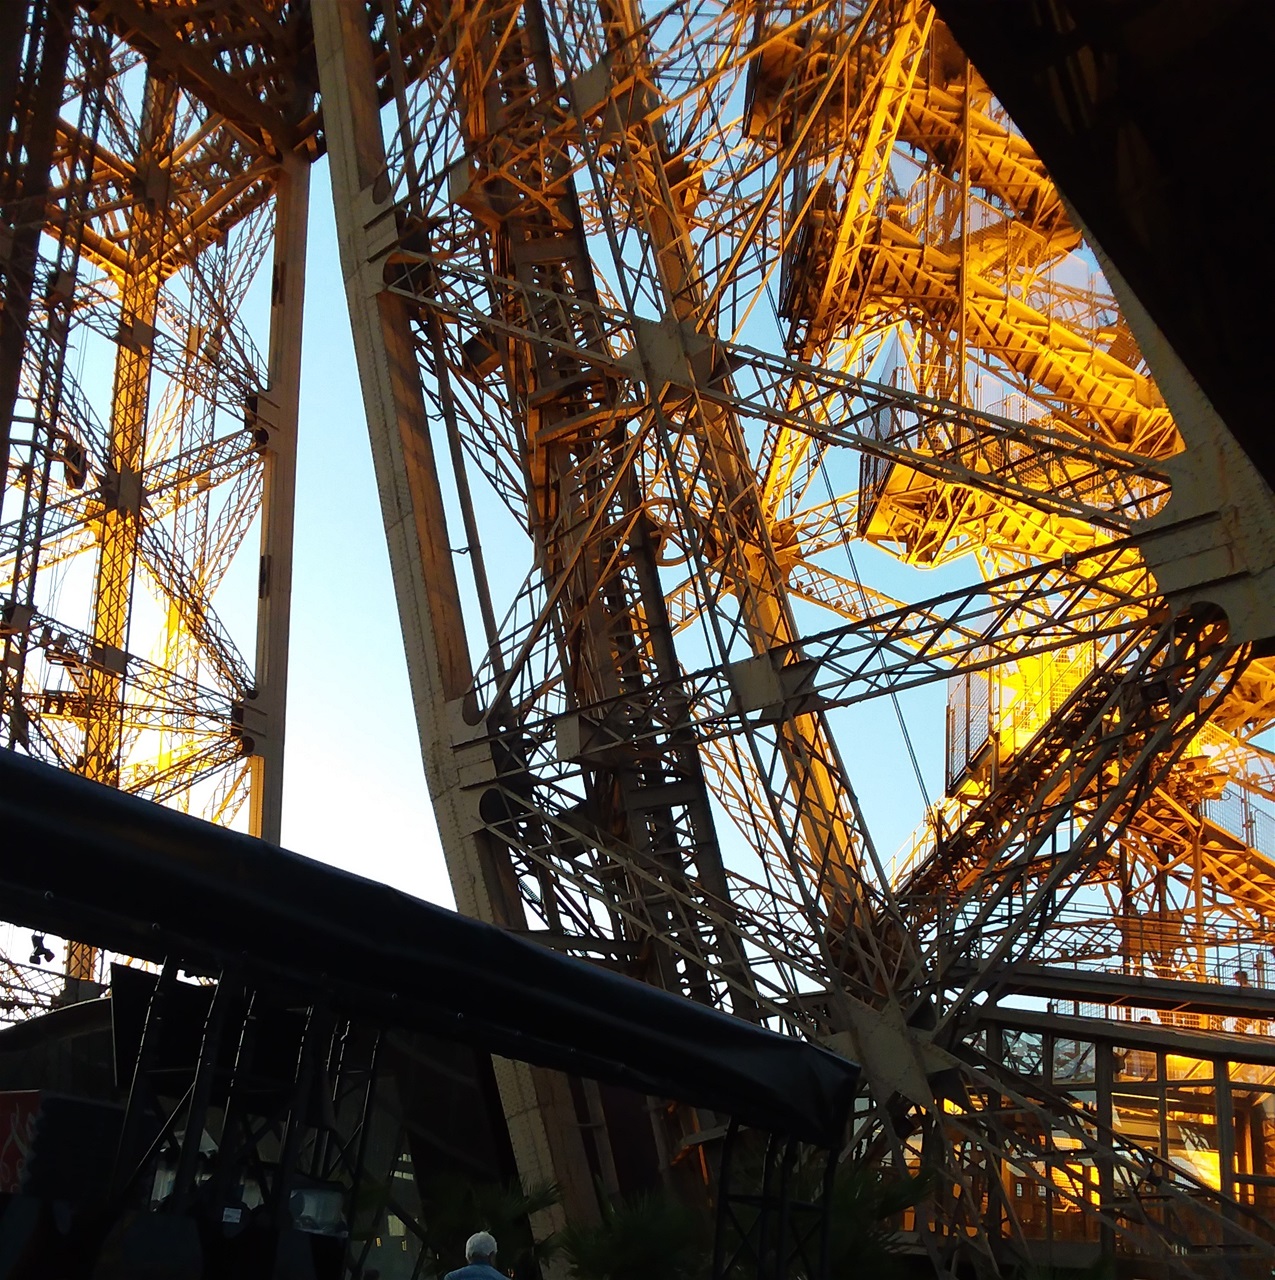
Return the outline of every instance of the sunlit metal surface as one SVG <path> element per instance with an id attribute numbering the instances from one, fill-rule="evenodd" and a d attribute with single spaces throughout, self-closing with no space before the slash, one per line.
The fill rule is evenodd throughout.
<path id="1" fill-rule="evenodd" d="M 12 225 L 53 264 L 5 277 L 24 344 L 4 517 L 9 741 L 95 777 L 228 819 L 253 775 L 256 828 L 269 835 L 281 730 L 287 551 L 306 160 L 328 150 L 343 266 L 426 767 L 461 909 L 749 1019 L 841 1047 L 865 1066 L 854 1147 L 885 1164 L 942 1166 L 945 1177 L 909 1227 L 945 1275 L 964 1263 L 1136 1253 L 1179 1275 L 1269 1273 L 1264 1076 L 1275 969 L 1275 767 L 1259 739 L 1275 714 L 1269 493 L 1224 428 L 1164 386 L 1041 161 L 923 0 L 757 5 L 698 0 L 661 7 L 630 0 L 316 1 L 311 5 L 29 4 L 21 76 L 63 83 L 35 33 L 71 16 L 71 94 L 34 170 L 10 166 Z M 856 706 L 947 680 L 947 723 L 909 726 L 946 746 L 944 785 L 897 856 L 874 843 L 843 757 Z M 497 1072 L 523 1176 L 557 1178 L 576 1207 L 594 1196 L 587 1157 L 609 1138 L 546 1073 L 506 1065 Z M 258 502 L 265 472 L 267 534 L 256 665 L 236 650 L 209 603 Z M 1132 1054 L 1150 1053 L 1164 1082 L 1188 1032 L 1200 1079 L 1197 1115 L 1173 1084 L 1142 1093 L 1121 1081 Z M 268 243 L 271 209 L 278 228 L 268 359 L 254 354 L 246 287 Z M 65 355 L 80 330 L 114 339 L 111 386 L 79 390 Z M 696 1117 L 672 1110 L 656 1126 L 664 1159 L 699 1150 Z M 77 622 L 43 583 L 75 555 L 87 565 Z M 28 159 L 51 118 L 15 96 Z M 141 581 L 158 587 L 154 640 L 142 641 Z M 1223 985 L 1242 994 L 1224 1015 L 1199 992 Z M 30 170 L 55 175 L 33 206 Z"/>

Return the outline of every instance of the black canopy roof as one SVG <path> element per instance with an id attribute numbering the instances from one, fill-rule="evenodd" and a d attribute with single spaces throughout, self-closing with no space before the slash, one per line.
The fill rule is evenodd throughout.
<path id="1" fill-rule="evenodd" d="M 276 847 L 0 750 L 0 917 L 152 961 L 171 956 L 215 974 L 231 963 L 255 981 L 273 983 L 351 1016 L 433 1033 L 503 1055 L 732 1114 L 742 1121 L 829 1147 L 838 1144 L 859 1069 L 814 1045 L 780 1035 L 543 947 L 537 943 Z"/>

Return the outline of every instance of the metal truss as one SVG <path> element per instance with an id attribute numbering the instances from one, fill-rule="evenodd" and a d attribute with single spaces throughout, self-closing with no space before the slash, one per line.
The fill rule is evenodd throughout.
<path id="1" fill-rule="evenodd" d="M 427 761 L 453 876 L 465 908 L 739 1014 L 843 1046 L 863 1060 L 871 1086 L 853 1142 L 884 1161 L 940 1163 L 959 1195 L 918 1208 L 919 1240 L 945 1269 L 1033 1255 L 1003 1174 L 1055 1192 L 1031 1126 L 1096 1154 L 1107 1198 L 1079 1190 L 1068 1201 L 1106 1248 L 1154 1254 L 1186 1275 L 1181 1223 L 1222 1222 L 1228 1260 L 1267 1247 L 1220 1190 L 1178 1178 L 1113 1123 L 981 1049 L 980 1017 L 1024 963 L 1133 962 L 1130 922 L 1151 893 L 1205 948 L 1255 946 L 1266 932 L 1252 846 L 1231 849 L 1205 811 L 1227 778 L 1260 796 L 1266 669 L 1215 610 L 1164 593 L 1151 566 L 1219 533 L 1213 514 L 1174 515 L 1171 460 L 1185 445 L 1123 318 L 1042 167 L 924 3 L 755 6 L 497 1 L 450 8 L 335 0 L 316 8 L 316 34 L 347 281 Z M 938 679 L 982 708 L 983 728 L 963 724 L 963 755 L 908 857 L 884 866 L 836 747 L 848 708 Z M 971 567 L 969 585 L 911 603 L 858 580 L 850 544 L 865 539 L 910 564 Z M 1162 974 L 1205 976 L 1186 947 L 1160 942 Z M 528 1166 L 571 1158 L 527 1133 Z M 1207 911 L 1182 897 L 1190 877 L 1211 876 Z"/>
<path id="2" fill-rule="evenodd" d="M 101 781 L 228 824 L 244 809 L 251 830 L 278 839 L 296 426 L 309 160 L 317 151 L 314 73 L 305 74 L 308 22 L 282 5 L 145 6 L 33 0 L 6 6 L 0 86 L 0 286 L 4 300 L 0 361 L 0 419 L 4 485 L 0 522 L 0 726 L 5 744 Z M 256 635 L 235 636 L 220 615 L 218 594 L 236 560 L 254 540 L 260 544 Z M 98 978 L 98 957 L 72 945 L 68 974 L 76 982 Z"/>
<path id="3" fill-rule="evenodd" d="M 866 1089 L 850 1141 L 859 1157 L 942 1172 L 909 1228 L 945 1273 L 1034 1259 L 1061 1223 L 1099 1250 L 1151 1256 L 1180 1275 L 1269 1264 L 1255 1173 L 1223 1142 L 1211 1181 L 1124 1124 L 1113 1098 L 1122 1041 L 1072 1013 L 1105 1065 L 1095 1081 L 1037 1069 L 1013 1048 L 1022 982 L 1062 992 L 1091 974 L 1094 1010 L 1147 1009 L 1159 1036 L 1206 1035 L 1222 1075 L 1239 1052 L 1199 992 L 1241 970 L 1264 988 L 1275 896 L 1274 768 L 1256 739 L 1275 716 L 1262 604 L 1228 620 L 1209 593 L 1248 581 L 1242 513 L 1186 500 L 1191 468 L 1218 468 L 1229 444 L 1175 419 L 1108 284 L 1043 168 L 924 0 L 640 4 L 635 0 L 312 0 L 312 4 L 30 0 L 1 16 L 0 418 L 6 423 L 2 722 L 11 746 L 225 822 L 250 795 L 252 830 L 277 834 L 307 163 L 328 152 L 348 298 L 426 767 L 461 909 L 741 1016 L 834 1045 L 864 1062 Z M 839 749 L 860 703 L 942 681 L 949 685 L 946 789 L 894 863 L 875 844 Z M 496 1071 L 523 1176 L 561 1181 L 573 1212 L 593 1201 L 588 1159 L 611 1140 L 559 1078 L 503 1064 Z M 219 620 L 215 598 L 237 550 L 260 523 L 262 592 L 255 646 Z M 854 549 L 863 542 L 909 566 L 963 576 L 940 592 L 861 580 Z M 696 1116 L 662 1111 L 653 1142 L 675 1166 L 701 1142 Z M 254 307 L 252 282 L 273 252 L 271 305 Z"/>

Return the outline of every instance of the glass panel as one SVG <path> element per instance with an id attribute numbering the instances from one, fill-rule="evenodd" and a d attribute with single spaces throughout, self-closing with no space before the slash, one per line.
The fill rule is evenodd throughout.
<path id="1" fill-rule="evenodd" d="M 418 1262 L 421 1249 L 420 1231 L 421 1203 L 417 1192 L 410 1151 L 401 1149 L 385 1163 L 376 1162 L 377 1178 L 365 1177 L 350 1245 L 351 1254 L 361 1268 L 357 1273 L 365 1276 L 378 1271 L 382 1280 L 409 1280 L 418 1273 Z"/>
<path id="2" fill-rule="evenodd" d="M 1092 1084 L 1095 1079 L 1096 1052 L 1093 1042 L 1064 1039 L 1056 1039 L 1053 1048 L 1053 1082 L 1066 1087 L 1081 1084 Z"/>
<path id="3" fill-rule="evenodd" d="M 1100 1202 L 1097 1167 L 1091 1157 L 1066 1150 L 1056 1150 L 1050 1161 L 1050 1197 L 1053 1236 L 1057 1239 L 1081 1240 L 1098 1238 L 1099 1224 L 1092 1211 Z"/>
<path id="4" fill-rule="evenodd" d="M 1113 1090 L 1112 1099 L 1114 1128 L 1125 1138 L 1156 1154 L 1161 1154 L 1160 1102 L 1155 1088 L 1151 1091 Z"/>
<path id="5" fill-rule="evenodd" d="M 1003 1167 L 1007 1208 L 1024 1235 L 1031 1239 L 1044 1239 L 1048 1230 L 1048 1206 L 1046 1182 L 1046 1135 L 1041 1129 L 1039 1119 L 1030 1113 L 1021 1113 L 1009 1122 L 1018 1137 L 1016 1145 L 1024 1154 L 1028 1151 L 1038 1152 L 1041 1158 L 1037 1160 L 1026 1160 L 1018 1167 L 1005 1161 Z M 1013 1226 L 1008 1224 L 1010 1236 L 1015 1234 Z"/>
<path id="6" fill-rule="evenodd" d="M 1033 1166 L 1034 1177 L 1024 1177 L 1016 1170 L 1011 1169 L 1007 1181 L 1007 1196 L 1009 1208 L 1024 1236 L 1030 1239 L 1040 1239 L 1046 1236 L 1046 1187 L 1035 1179 L 1043 1175 L 1043 1163 Z"/>
<path id="7" fill-rule="evenodd" d="M 1232 1081 L 1243 1082 L 1275 1087 L 1275 1067 L 1246 1063 L 1230 1063 L 1229 1068 L 1229 1076 Z"/>
<path id="8" fill-rule="evenodd" d="M 1170 1086 L 1166 1096 L 1166 1120 L 1167 1148 L 1165 1153 L 1170 1161 L 1212 1189 L 1217 1190 L 1221 1187 L 1220 1168 L 1219 1135 L 1216 1113 L 1216 1093 L 1212 1087 L 1203 1088 Z"/>
<path id="9" fill-rule="evenodd" d="M 1195 1082 L 1211 1082 L 1214 1078 L 1214 1065 L 1212 1061 L 1179 1055 L 1170 1053 L 1166 1055 L 1166 1079 L 1171 1080 L 1189 1080 Z"/>
<path id="10" fill-rule="evenodd" d="M 1043 1037 L 1040 1033 L 1024 1031 L 1006 1030 L 1003 1039 L 1003 1062 L 1026 1076 L 1043 1076 L 1044 1048 Z"/>
<path id="11" fill-rule="evenodd" d="M 1143 1082 L 1158 1080 L 1158 1056 L 1155 1050 L 1141 1047 L 1136 1048 L 1118 1046 L 1113 1049 L 1114 1063 L 1114 1077 L 1116 1081 Z"/>
<path id="12" fill-rule="evenodd" d="M 1079 1135 L 1056 1128 L 1050 1133 L 1049 1169 L 1049 1201 L 1052 1233 L 1055 1239 L 1080 1240 L 1097 1239 L 1098 1225 L 1091 1210 L 1099 1204 L 1098 1171 L 1091 1153 L 1092 1149 Z M 1096 1094 L 1093 1090 L 1077 1089 L 1072 1094 L 1077 1104 L 1074 1112 L 1084 1120 L 1082 1131 L 1090 1142 L 1097 1136 L 1092 1120 L 1096 1112 Z"/>
<path id="13" fill-rule="evenodd" d="M 1272 1091 L 1235 1087 L 1232 1093 L 1232 1104 L 1235 1121 L 1236 1172 L 1242 1177 L 1275 1180 L 1275 1095 Z"/>

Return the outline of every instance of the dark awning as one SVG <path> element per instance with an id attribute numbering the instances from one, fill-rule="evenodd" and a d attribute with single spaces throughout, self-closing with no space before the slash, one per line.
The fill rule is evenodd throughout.
<path id="1" fill-rule="evenodd" d="M 0 917 L 152 961 L 177 956 L 183 964 L 216 973 L 230 962 L 247 976 L 326 1004 L 346 1016 L 430 1032 L 496 1053 L 735 1115 L 744 1122 L 828 1146 L 838 1144 L 859 1069 L 816 1046 L 771 1032 L 342 871 L 0 749 Z"/>

